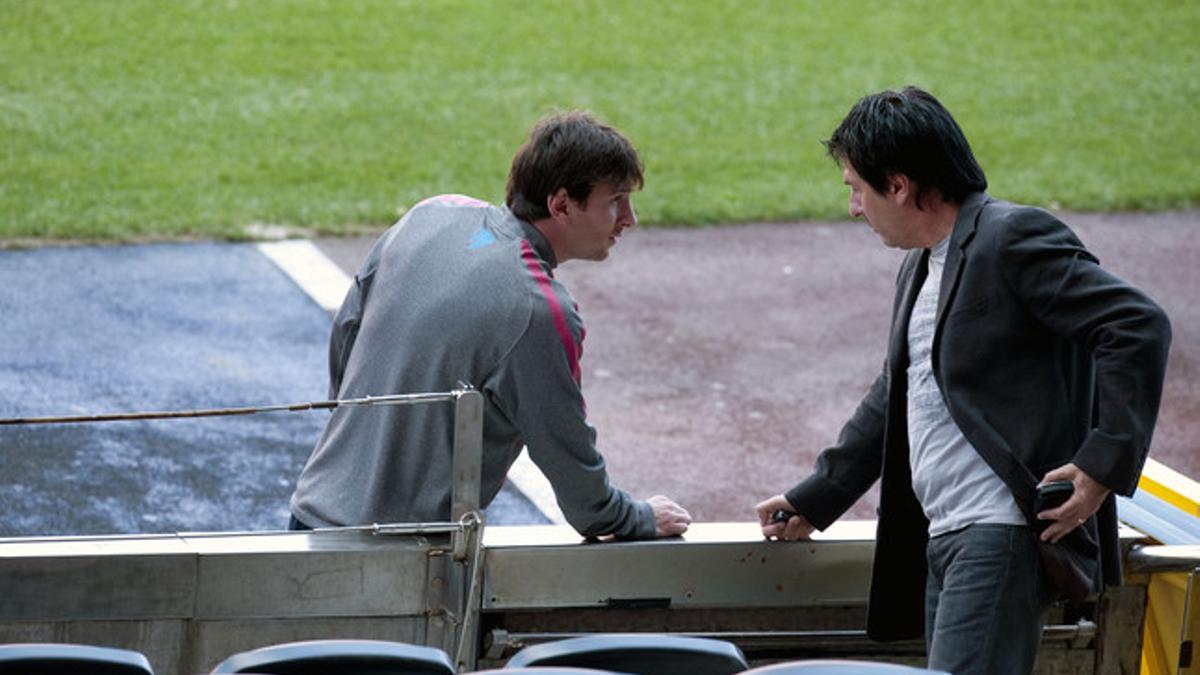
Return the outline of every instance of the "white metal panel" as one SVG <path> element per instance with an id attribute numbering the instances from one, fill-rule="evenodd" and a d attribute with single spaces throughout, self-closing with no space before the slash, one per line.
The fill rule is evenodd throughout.
<path id="1" fill-rule="evenodd" d="M 35 620 L 79 620 L 109 618 L 185 618 L 191 615 L 195 599 L 196 559 L 194 554 L 172 554 L 154 555 L 135 554 L 129 555 L 114 554 L 92 555 L 0 557 L 0 621 Z"/>
<path id="2" fill-rule="evenodd" d="M 874 544 L 864 541 L 766 542 L 760 538 L 756 541 L 709 542 L 670 540 L 528 547 L 519 546 L 487 548 L 483 606 L 484 610 L 618 606 L 693 606 L 697 607 L 827 605 L 859 604 L 866 601 Z"/>
<path id="3" fill-rule="evenodd" d="M 433 549 L 450 550 L 449 535 L 425 537 L 379 537 L 359 532 L 316 532 L 307 534 L 264 537 L 198 539 L 189 541 L 198 551 L 197 590 L 194 616 L 198 619 L 242 618 L 422 615 L 425 611 L 428 557 Z"/>

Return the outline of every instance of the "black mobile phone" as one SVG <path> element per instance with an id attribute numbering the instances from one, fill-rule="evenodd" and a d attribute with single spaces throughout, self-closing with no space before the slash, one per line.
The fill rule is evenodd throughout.
<path id="1" fill-rule="evenodd" d="M 1061 480 L 1047 483 L 1037 486 L 1034 507 L 1035 514 L 1061 506 L 1070 498 L 1073 493 L 1074 487 L 1072 482 L 1068 480 Z"/>

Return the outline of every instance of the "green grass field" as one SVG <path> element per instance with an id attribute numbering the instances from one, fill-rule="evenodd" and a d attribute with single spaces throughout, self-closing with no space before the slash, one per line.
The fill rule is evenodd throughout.
<path id="1" fill-rule="evenodd" d="M 647 163 L 647 186 L 636 202 L 643 224 L 683 224 L 843 217 L 845 198 L 839 174 L 820 144 L 859 96 L 910 82 L 931 89 L 954 112 L 968 134 L 998 196 L 1047 206 L 1089 210 L 1181 208 L 1199 201 L 1200 3 L 999 1 L 823 2 L 353 0 L 0 0 L 0 240 L 31 238 L 126 240 L 181 237 L 242 238 L 254 224 L 282 224 L 322 234 L 386 225 L 423 196 L 450 191 L 500 201 L 509 160 L 535 118 L 553 109 L 586 107 L 630 134 Z"/>

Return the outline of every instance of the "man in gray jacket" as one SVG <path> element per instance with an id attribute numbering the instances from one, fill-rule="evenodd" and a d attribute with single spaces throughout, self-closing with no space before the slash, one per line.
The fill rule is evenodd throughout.
<path id="1" fill-rule="evenodd" d="M 663 495 L 641 501 L 610 485 L 580 389 L 580 359 L 585 330 L 569 291 L 553 277 L 555 266 L 570 259 L 603 260 L 624 231 L 637 223 L 630 195 L 643 184 L 642 163 L 626 137 L 582 112 L 552 115 L 539 122 L 513 160 L 503 208 L 457 194 L 434 197 L 415 206 L 375 243 L 335 319 L 330 350 L 331 398 L 450 390 L 463 381 L 481 392 L 484 398 L 481 504 L 490 504 L 523 446 L 550 481 L 566 520 L 583 535 L 641 538 L 682 534 L 691 521 L 688 512 Z M 386 522 L 448 521 L 451 509 L 452 412 L 445 406 L 423 406 L 337 407 L 301 475 L 290 503 L 294 529 Z"/>

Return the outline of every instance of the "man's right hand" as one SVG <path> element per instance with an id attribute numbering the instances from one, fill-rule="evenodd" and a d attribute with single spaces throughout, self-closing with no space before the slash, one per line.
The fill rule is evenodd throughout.
<path id="1" fill-rule="evenodd" d="M 793 514 L 785 521 L 778 522 L 774 520 L 774 514 L 780 511 L 789 512 L 794 512 L 794 508 L 783 495 L 776 495 L 755 506 L 763 534 L 768 539 L 777 539 L 785 541 L 802 540 L 808 540 L 815 528 L 803 515 Z"/>
<path id="2" fill-rule="evenodd" d="M 651 507 L 655 515 L 656 531 L 656 537 L 667 537 L 680 535 L 686 532 L 692 519 L 688 511 L 669 498 L 661 495 L 656 495 L 646 500 Z"/>

